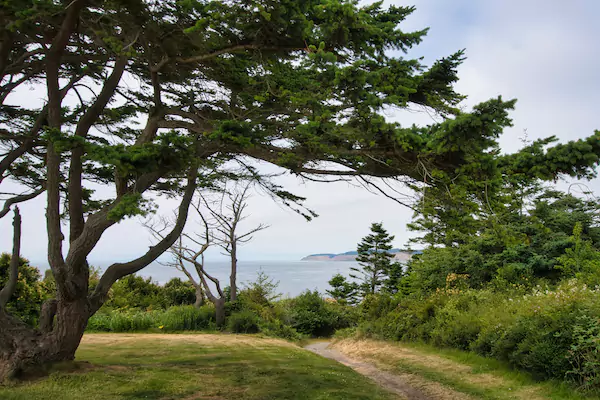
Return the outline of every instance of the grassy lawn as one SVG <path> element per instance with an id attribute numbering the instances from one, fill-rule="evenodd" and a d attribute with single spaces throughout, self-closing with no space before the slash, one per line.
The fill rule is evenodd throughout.
<path id="1" fill-rule="evenodd" d="M 371 362 L 383 369 L 400 374 L 410 374 L 415 377 L 414 386 L 428 389 L 433 381 L 463 394 L 468 398 L 498 400 L 518 399 L 525 400 L 568 400 L 599 399 L 598 395 L 577 393 L 573 388 L 565 383 L 554 381 L 536 382 L 528 374 L 510 369 L 501 362 L 479 356 L 473 353 L 450 349 L 442 349 L 422 344 L 382 342 L 371 340 L 342 339 L 336 342 L 333 347 L 347 356 Z M 435 396 L 441 399 L 445 396 Z"/>
<path id="2" fill-rule="evenodd" d="M 395 399 L 396 397 L 378 388 L 375 384 L 348 368 L 333 361 L 325 359 L 283 341 L 252 336 L 203 334 L 197 335 L 126 334 L 87 334 L 77 354 L 78 370 L 68 372 L 59 370 L 42 379 L 0 388 L 0 400 L 10 400 L 83 399 L 87 400 L 102 399 L 308 399 Z"/>

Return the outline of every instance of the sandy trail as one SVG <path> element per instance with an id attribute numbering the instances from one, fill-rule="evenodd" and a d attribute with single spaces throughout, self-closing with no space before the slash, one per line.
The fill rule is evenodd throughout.
<path id="1" fill-rule="evenodd" d="M 409 382 L 408 375 L 399 375 L 380 370 L 372 364 L 349 358 L 337 350 L 329 348 L 330 342 L 315 342 L 304 347 L 306 349 L 327 358 L 332 359 L 352 368 L 359 373 L 371 379 L 384 388 L 399 395 L 403 398 L 410 400 L 422 400 L 447 399 L 453 397 L 433 397 L 416 388 Z"/>

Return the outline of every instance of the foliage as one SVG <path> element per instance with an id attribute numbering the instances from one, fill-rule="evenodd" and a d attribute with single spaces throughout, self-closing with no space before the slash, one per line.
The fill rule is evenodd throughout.
<path id="1" fill-rule="evenodd" d="M 154 309 L 164 309 L 167 303 L 167 299 L 163 294 L 161 286 L 150 278 L 145 278 L 135 275 L 128 275 L 114 284 L 109 294 L 109 298 L 104 305 L 109 308 L 117 308 Z"/>
<path id="2" fill-rule="evenodd" d="M 354 282 L 348 282 L 346 277 L 338 273 L 331 278 L 328 282 L 332 290 L 327 290 L 326 293 L 328 294 L 340 304 L 353 304 L 357 302 L 356 293 L 357 295 L 358 285 Z"/>
<path id="3" fill-rule="evenodd" d="M 584 389 L 596 389 L 600 388 L 600 319 L 587 316 L 582 316 L 577 322 L 573 330 L 574 340 L 569 353 L 569 360 L 572 366 L 571 370 L 567 372 L 567 376 L 571 379 L 575 380 Z"/>
<path id="4" fill-rule="evenodd" d="M 351 307 L 325 301 L 317 291 L 305 291 L 300 295 L 290 300 L 289 305 L 291 326 L 300 333 L 316 337 L 330 336 L 338 329 L 345 328 L 355 324 L 357 320 L 357 316 Z"/>
<path id="5" fill-rule="evenodd" d="M 174 306 L 164 310 L 143 311 L 141 310 L 108 310 L 97 313 L 90 318 L 88 323 L 87 330 L 93 332 L 141 332 L 149 330 L 158 330 L 166 332 L 170 332 L 194 330 L 210 330 L 215 328 L 215 312 L 213 307 L 209 306 L 204 306 L 200 308 L 196 308 L 192 306 Z"/>
<path id="6" fill-rule="evenodd" d="M 593 369 L 598 342 L 597 322 L 600 318 L 600 289 L 591 289 L 575 280 L 562 283 L 555 291 L 537 286 L 530 294 L 521 288 L 510 292 L 497 292 L 492 290 L 456 289 L 443 289 L 428 295 L 413 295 L 400 299 L 396 308 L 378 317 L 363 320 L 358 329 L 358 334 L 393 340 L 424 341 L 438 346 L 469 350 L 506 362 L 512 366 L 529 372 L 541 379 L 555 378 L 576 380 L 596 389 L 590 382 L 597 382 Z"/>
<path id="7" fill-rule="evenodd" d="M 166 306 L 181 305 L 190 305 L 195 303 L 196 299 L 196 291 L 193 285 L 188 281 L 183 281 L 179 278 L 171 278 L 163 287 L 163 292 L 166 299 Z"/>
<path id="8" fill-rule="evenodd" d="M 7 305 L 8 312 L 20 318 L 29 325 L 35 325 L 39 317 L 41 303 L 47 297 L 44 285 L 40 280 L 40 273 L 37 267 L 31 266 L 27 259 L 21 258 L 18 269 L 19 275 L 18 275 L 16 288 Z M 8 277 L 11 255 L 3 252 L 0 256 L 0 289 L 8 281 Z"/>
<path id="9" fill-rule="evenodd" d="M 261 322 L 260 331 L 266 335 L 280 338 L 291 341 L 298 341 L 305 337 L 301 334 L 294 328 L 288 325 L 277 319 L 276 320 L 270 321 L 264 322 L 266 321 Z"/>
<path id="10" fill-rule="evenodd" d="M 469 287 L 480 288 L 491 285 L 500 289 L 516 284 L 532 287 L 539 278 L 553 283 L 577 276 L 587 279 L 590 284 L 598 284 L 598 250 L 600 246 L 600 227 L 598 219 L 598 203 L 555 191 L 543 191 L 535 196 L 530 204 L 513 208 L 477 221 L 482 225 L 477 235 L 463 236 L 463 243 L 444 247 L 432 247 L 410 260 L 408 268 L 410 272 L 403 280 L 404 292 L 421 291 L 430 292 L 446 286 L 446 278 L 450 273 L 468 277 L 466 283 Z"/>
<path id="11" fill-rule="evenodd" d="M 247 310 L 243 310 L 243 311 L 232 313 L 229 317 L 227 322 L 229 331 L 235 333 L 256 333 L 260 331 L 259 324 L 259 319 L 257 315 L 251 311 Z"/>
<path id="12" fill-rule="evenodd" d="M 282 296 L 277 292 L 279 283 L 274 281 L 264 272 L 264 271 L 258 270 L 256 281 L 245 283 L 242 291 L 238 295 L 246 301 L 262 305 L 268 305 Z"/>
<path id="13" fill-rule="evenodd" d="M 600 286 L 600 253 L 597 249 L 593 248 L 593 242 L 590 240 L 582 240 L 583 227 L 581 222 L 577 222 L 573 230 L 573 236 L 569 239 L 573 246 L 566 249 L 564 254 L 557 258 L 558 265 L 555 267 L 562 271 L 563 275 L 576 277 L 581 282 L 591 286 Z"/>
<path id="14" fill-rule="evenodd" d="M 383 289 L 390 293 L 395 293 L 398 289 L 399 279 L 402 273 L 402 267 L 397 263 L 391 261 L 395 256 L 388 251 L 392 249 L 392 243 L 394 236 L 389 235 L 380 222 L 371 224 L 371 234 L 365 236 L 359 244 L 357 249 L 358 255 L 356 258 L 361 268 L 352 267 L 351 269 L 354 273 L 359 275 L 351 275 L 351 277 L 360 280 L 359 289 L 361 296 L 365 296 L 370 294 L 374 294 Z"/>

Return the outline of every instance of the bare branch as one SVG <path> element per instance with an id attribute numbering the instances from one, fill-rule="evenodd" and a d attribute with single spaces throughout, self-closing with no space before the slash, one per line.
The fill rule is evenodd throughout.
<path id="1" fill-rule="evenodd" d="M 30 200 L 36 197 L 45 191 L 44 186 L 31 193 L 18 195 L 14 197 L 8 199 L 4 202 L 4 206 L 2 210 L 0 210 L 0 218 L 4 217 L 10 210 L 10 207 L 14 204 Z"/>

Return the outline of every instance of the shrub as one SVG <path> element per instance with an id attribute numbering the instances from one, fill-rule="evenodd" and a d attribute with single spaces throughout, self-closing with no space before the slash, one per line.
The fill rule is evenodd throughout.
<path id="1" fill-rule="evenodd" d="M 336 329 L 346 328 L 356 324 L 357 320 L 357 315 L 353 308 L 335 303 L 329 303 L 324 300 L 317 291 L 307 291 L 289 301 L 288 305 L 290 312 L 290 318 L 291 326 L 301 333 L 312 336 L 329 336 L 333 334 Z"/>
<path id="2" fill-rule="evenodd" d="M 427 296 L 414 295 L 402 298 L 394 310 L 379 318 L 361 322 L 356 335 L 395 340 L 419 340 L 442 346 L 472 350 L 479 354 L 504 361 L 517 368 L 531 372 L 535 376 L 542 379 L 554 378 L 574 380 L 585 387 L 599 388 L 598 370 L 600 355 L 600 290 L 589 288 L 576 281 L 562 283 L 555 291 L 537 288 L 529 294 L 519 294 L 521 289 L 501 293 L 488 290 L 474 290 L 444 289 Z"/>
<path id="3" fill-rule="evenodd" d="M 378 293 L 376 294 L 367 294 L 360 304 L 359 307 L 361 319 L 366 320 L 372 320 L 379 318 L 395 309 L 399 302 L 390 296 L 391 295 Z"/>
<path id="4" fill-rule="evenodd" d="M 574 335 L 574 340 L 569 353 L 569 360 L 573 368 L 567 372 L 567 376 L 579 384 L 585 389 L 596 389 L 600 388 L 600 319 L 586 316 L 580 318 L 573 331 Z"/>
<path id="5" fill-rule="evenodd" d="M 232 313 L 228 320 L 228 330 L 234 333 L 257 333 L 260 331 L 259 324 L 259 320 L 258 316 L 254 313 L 247 310 Z"/>
<path id="6" fill-rule="evenodd" d="M 303 336 L 297 331 L 292 327 L 283 323 L 279 320 L 275 320 L 270 322 L 263 322 L 260 326 L 260 331 L 266 335 L 280 338 L 292 341 L 297 341 L 301 340 Z"/>
<path id="7" fill-rule="evenodd" d="M 163 291 L 166 301 L 167 306 L 192 305 L 195 303 L 196 297 L 196 290 L 190 281 L 183 281 L 179 278 L 171 278 L 163 287 Z"/>
<path id="8" fill-rule="evenodd" d="M 156 309 L 165 309 L 167 300 L 163 292 L 163 288 L 150 278 L 145 278 L 135 275 L 128 275 L 115 283 L 110 290 L 109 294 L 109 298 L 105 304 L 108 308 L 137 308 L 145 310 Z"/>

